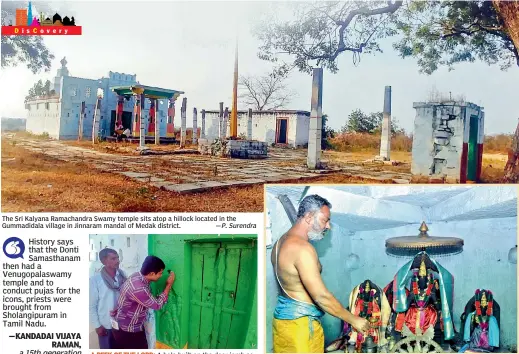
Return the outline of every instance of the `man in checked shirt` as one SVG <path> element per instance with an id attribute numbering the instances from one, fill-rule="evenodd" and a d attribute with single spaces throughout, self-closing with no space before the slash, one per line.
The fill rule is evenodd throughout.
<path id="1" fill-rule="evenodd" d="M 129 277 L 122 287 L 117 304 L 117 308 L 110 313 L 113 317 L 112 323 L 113 333 L 116 344 L 115 349 L 148 349 L 148 345 L 144 328 L 144 324 L 148 309 L 159 310 L 164 306 L 168 299 L 168 295 L 175 280 L 175 276 L 174 271 L 170 273 L 166 281 L 166 286 L 162 293 L 156 298 L 150 293 L 150 283 L 156 281 L 162 277 L 165 266 L 164 262 L 160 258 L 153 256 L 148 256 L 144 261 L 140 272 L 134 273 Z"/>

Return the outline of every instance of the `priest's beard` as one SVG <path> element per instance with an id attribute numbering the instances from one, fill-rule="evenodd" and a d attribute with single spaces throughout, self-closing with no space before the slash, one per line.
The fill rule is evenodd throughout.
<path id="1" fill-rule="evenodd" d="M 324 238 L 325 232 L 326 232 L 326 228 L 321 228 L 318 223 L 317 216 L 315 216 L 313 226 L 312 224 L 312 228 L 308 233 L 308 237 L 310 241 L 318 241 Z"/>

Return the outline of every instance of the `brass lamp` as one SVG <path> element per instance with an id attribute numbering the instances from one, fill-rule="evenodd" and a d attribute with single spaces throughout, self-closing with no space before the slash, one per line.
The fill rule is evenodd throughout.
<path id="1" fill-rule="evenodd" d="M 464 242 L 461 238 L 447 237 L 429 236 L 427 232 L 428 228 L 425 222 L 422 223 L 419 229 L 420 233 L 418 236 L 404 236 L 389 238 L 386 242 L 386 253 L 389 255 L 399 257 L 414 257 L 418 252 L 423 251 L 430 255 L 442 256 L 443 255 L 453 255 L 461 253 L 463 249 Z"/>

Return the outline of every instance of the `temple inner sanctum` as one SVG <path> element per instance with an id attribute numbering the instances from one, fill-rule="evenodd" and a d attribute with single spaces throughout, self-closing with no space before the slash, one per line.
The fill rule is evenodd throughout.
<path id="1" fill-rule="evenodd" d="M 318 195 L 331 203 L 330 229 L 321 240 L 310 242 L 315 249 L 322 268 L 321 277 L 326 287 L 345 309 L 369 322 L 369 330 L 362 333 L 350 324 L 327 313 L 319 319 L 325 337 L 323 351 L 328 352 L 372 353 L 393 352 L 517 352 L 517 270 L 516 266 L 517 238 L 517 198 L 515 188 L 504 186 L 397 186 L 389 188 L 378 186 L 313 186 L 286 185 L 266 187 L 267 239 L 267 352 L 273 352 L 273 316 L 280 290 L 270 261 L 276 241 L 289 230 L 297 219 L 294 215 L 305 196 Z"/>

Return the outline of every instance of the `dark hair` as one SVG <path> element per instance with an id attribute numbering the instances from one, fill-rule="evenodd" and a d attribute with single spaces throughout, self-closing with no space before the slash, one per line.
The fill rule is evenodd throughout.
<path id="1" fill-rule="evenodd" d="M 328 206 L 331 210 L 331 203 L 324 198 L 318 195 L 309 195 L 303 199 L 299 205 L 297 216 L 298 220 L 303 217 L 308 213 L 312 213 L 320 211 L 323 206 Z"/>
<path id="2" fill-rule="evenodd" d="M 115 250 L 108 248 L 103 248 L 99 253 L 99 259 L 101 262 L 111 253 L 118 255 L 118 254 Z"/>
<path id="3" fill-rule="evenodd" d="M 154 273 L 158 273 L 166 268 L 165 263 L 159 258 L 155 256 L 147 256 L 144 261 L 141 268 L 141 274 L 145 276 L 153 272 Z"/>

